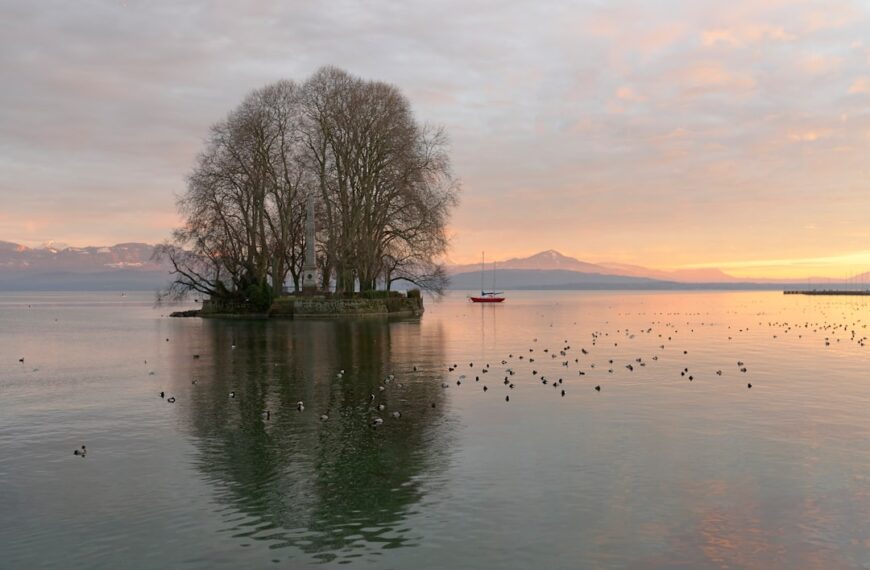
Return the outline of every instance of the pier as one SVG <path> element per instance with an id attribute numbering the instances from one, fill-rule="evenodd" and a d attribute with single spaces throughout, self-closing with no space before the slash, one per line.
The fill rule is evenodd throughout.
<path id="1" fill-rule="evenodd" d="M 834 296 L 838 295 L 863 296 L 870 296 L 870 290 L 866 289 L 845 290 L 843 289 L 825 289 L 819 290 L 813 289 L 811 290 L 787 290 L 783 291 L 783 294 L 819 295 Z"/>

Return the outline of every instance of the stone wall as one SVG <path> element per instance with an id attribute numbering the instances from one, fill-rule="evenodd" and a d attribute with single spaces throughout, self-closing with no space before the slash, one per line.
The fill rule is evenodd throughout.
<path id="1" fill-rule="evenodd" d="M 320 296 L 312 297 L 299 297 L 289 301 L 278 299 L 273 305 L 270 315 L 277 317 L 310 318 L 315 317 L 372 316 L 420 316 L 423 312 L 422 298 L 413 298 L 395 297 L 376 299 L 354 298 L 350 299 L 334 298 L 327 298 Z"/>
<path id="2" fill-rule="evenodd" d="M 223 318 L 227 317 L 242 318 L 309 318 L 357 316 L 390 316 L 413 317 L 422 315 L 424 309 L 422 297 L 393 296 L 378 298 L 344 298 L 321 296 L 283 296 L 275 299 L 268 313 L 254 313 L 242 306 L 219 305 L 206 301 L 197 316 Z"/>

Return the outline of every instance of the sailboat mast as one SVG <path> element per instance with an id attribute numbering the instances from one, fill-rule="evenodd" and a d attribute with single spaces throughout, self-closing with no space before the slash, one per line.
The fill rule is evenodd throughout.
<path id="1" fill-rule="evenodd" d="M 481 294 L 485 293 L 484 292 L 484 283 L 485 261 L 485 252 L 482 252 L 482 256 L 481 277 Z"/>

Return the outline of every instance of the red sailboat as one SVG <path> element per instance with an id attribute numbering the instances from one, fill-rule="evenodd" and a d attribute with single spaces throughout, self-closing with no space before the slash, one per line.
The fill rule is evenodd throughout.
<path id="1" fill-rule="evenodd" d="M 484 291 L 484 279 L 485 261 L 484 254 L 482 254 L 481 285 L 481 291 L 480 296 L 470 296 L 469 300 L 474 303 L 500 303 L 506 300 L 502 293 L 495 290 L 495 263 L 493 263 L 493 290 L 489 291 Z"/>

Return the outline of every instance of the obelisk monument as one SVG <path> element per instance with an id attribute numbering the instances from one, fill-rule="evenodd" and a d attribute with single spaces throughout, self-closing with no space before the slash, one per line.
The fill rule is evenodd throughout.
<path id="1" fill-rule="evenodd" d="M 315 252 L 315 223 L 314 198 L 312 194 L 307 195 L 307 202 L 305 228 L 305 252 L 303 268 L 302 292 L 306 294 L 316 293 L 318 289 L 316 261 Z"/>

